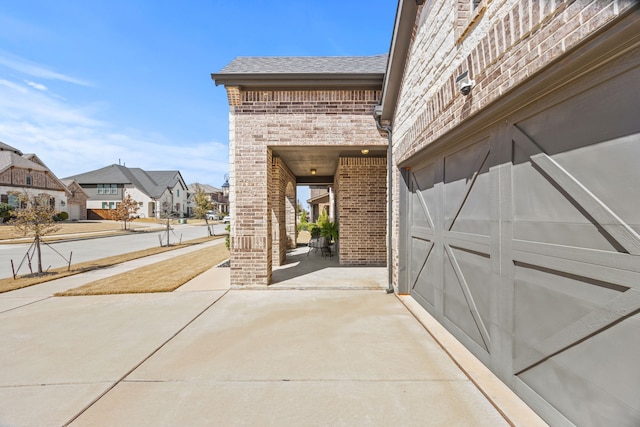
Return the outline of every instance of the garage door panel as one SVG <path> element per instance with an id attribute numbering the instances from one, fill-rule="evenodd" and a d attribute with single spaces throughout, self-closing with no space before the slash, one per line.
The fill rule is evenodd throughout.
<path id="1" fill-rule="evenodd" d="M 491 234 L 491 226 L 490 222 L 491 216 L 491 182 L 489 173 L 483 173 L 478 176 L 460 208 L 460 210 L 450 228 L 453 231 L 477 234 L 488 236 Z M 446 196 L 447 200 L 454 200 L 462 196 L 459 194 L 451 194 L 450 187 L 446 186 Z M 452 221 L 451 216 L 447 220 Z"/>
<path id="2" fill-rule="evenodd" d="M 412 214 L 412 222 L 415 227 L 426 228 L 432 229 L 432 221 L 430 220 L 427 207 L 423 200 L 421 200 L 421 196 L 419 192 L 411 194 Z"/>
<path id="3" fill-rule="evenodd" d="M 515 265 L 514 320 L 515 339 L 514 344 L 515 372 L 527 369 L 530 365 L 550 355 L 546 354 L 542 344 L 560 330 L 567 328 L 580 320 L 599 307 L 604 306 L 607 302 L 620 295 L 623 288 L 597 281 L 535 266 L 533 265 Z M 567 342 L 564 346 L 570 346 L 573 342 Z"/>
<path id="4" fill-rule="evenodd" d="M 416 293 L 419 295 L 432 306 L 434 305 L 435 291 L 436 281 L 433 273 L 434 263 L 432 255 L 433 247 L 433 242 L 417 238 L 412 239 L 411 263 L 410 286 L 412 294 Z"/>
<path id="5" fill-rule="evenodd" d="M 621 247 L 607 233 L 603 233 L 597 222 L 588 217 L 580 205 L 565 194 L 561 188 L 545 176 L 531 164 L 520 164 L 513 167 L 513 184 L 514 238 L 521 240 L 595 249 L 617 252 Z"/>
<path id="6" fill-rule="evenodd" d="M 467 304 L 472 313 L 476 312 L 482 325 L 482 327 L 490 339 L 490 335 L 487 326 L 490 322 L 491 306 L 491 288 L 490 284 L 493 279 L 492 275 L 491 260 L 488 252 L 490 247 L 486 247 L 484 252 L 471 251 L 466 249 L 449 245 L 450 251 L 448 252 L 454 256 L 459 268 L 469 293 L 470 298 L 467 298 Z M 462 283 L 459 277 L 459 283 Z"/>
<path id="7" fill-rule="evenodd" d="M 637 99 L 637 89 L 640 78 L 640 68 L 636 67 L 585 91 L 555 104 L 520 123 L 521 129 L 541 146 L 545 152 L 552 156 L 559 153 L 566 153 L 578 148 L 595 144 L 604 141 L 640 132 L 640 104 Z"/>
<path id="8" fill-rule="evenodd" d="M 518 377 L 547 401 L 552 403 L 577 425 L 592 426 L 637 426 L 640 418 L 637 402 L 637 386 L 640 382 L 640 370 L 628 368 L 636 365 L 640 357 L 640 341 L 626 339 L 629 335 L 634 335 L 640 326 L 640 319 L 635 315 L 624 320 L 616 325 L 522 373 Z M 589 401 L 588 408 L 584 403 Z"/>
<path id="9" fill-rule="evenodd" d="M 411 193 L 412 219 L 412 225 L 425 228 L 433 228 L 433 215 L 431 211 L 437 201 L 434 188 L 435 182 L 435 170 L 436 166 L 432 163 L 415 171 L 411 176 L 411 185 L 413 189 Z"/>
<path id="10" fill-rule="evenodd" d="M 455 250 L 449 247 L 445 253 L 444 272 L 444 316 L 452 321 L 470 338 L 486 352 L 489 353 L 490 339 L 488 331 L 479 312 L 477 304 L 470 289 L 469 281 L 474 279 L 470 276 L 469 280 L 465 277 L 459 262 L 453 251 Z M 480 292 L 477 285 L 473 285 L 474 290 Z M 466 270 L 472 270 L 472 267 L 466 266 Z M 481 296 L 478 300 L 485 300 Z"/>
<path id="11" fill-rule="evenodd" d="M 637 229 L 640 225 L 640 168 L 638 164 L 640 160 L 640 132 L 630 135 L 598 143 L 555 156 L 556 161 L 597 198 L 623 221 Z M 628 203 L 629 200 L 637 200 L 638 204 Z"/>
<path id="12" fill-rule="evenodd" d="M 480 219 L 488 221 L 490 217 L 490 190 L 489 165 L 490 149 L 487 141 L 482 141 L 458 151 L 444 158 L 444 213 L 445 229 L 450 230 L 457 226 L 456 231 L 472 231 L 464 221 Z M 478 234 L 489 234 L 488 228 L 484 230 L 474 230 Z"/>

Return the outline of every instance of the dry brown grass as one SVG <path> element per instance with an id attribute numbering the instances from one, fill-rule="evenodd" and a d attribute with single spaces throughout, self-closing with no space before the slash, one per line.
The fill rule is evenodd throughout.
<path id="1" fill-rule="evenodd" d="M 76 296 L 133 293 L 146 293 L 171 292 L 195 277 L 230 257 L 225 245 L 216 245 L 203 249 L 153 264 L 86 284 L 80 287 L 55 294 L 55 296 Z M 176 264 L 182 267 L 176 269 Z"/>
<path id="2" fill-rule="evenodd" d="M 101 268 L 103 268 L 140 258 L 184 247 L 190 246 L 212 240 L 223 238 L 225 236 L 215 236 L 196 239 L 184 242 L 181 244 L 168 247 L 157 247 L 86 262 L 74 264 L 69 272 L 66 267 L 62 267 L 49 270 L 48 274 L 40 276 L 20 277 L 15 280 L 11 278 L 0 279 L 0 293 L 11 291 L 57 279 Z"/>

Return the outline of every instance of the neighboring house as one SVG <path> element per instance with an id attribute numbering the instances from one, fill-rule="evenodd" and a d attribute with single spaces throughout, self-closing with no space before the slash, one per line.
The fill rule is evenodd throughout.
<path id="1" fill-rule="evenodd" d="M 380 258 L 380 246 L 386 254 L 390 283 L 399 294 L 409 294 L 551 425 L 640 425 L 640 377 L 638 373 L 640 314 L 640 208 L 640 96 L 640 8 L 631 0 L 573 1 L 497 0 L 399 0 L 388 60 L 382 66 L 369 58 L 337 58 L 238 58 L 211 78 L 226 87 L 230 108 L 231 213 L 231 285 L 269 285 L 272 267 L 283 260 L 282 248 L 290 235 L 289 203 L 297 184 L 333 185 L 340 231 L 340 263 L 348 264 Z M 391 150 L 391 158 L 359 156 L 359 148 Z M 390 193 L 390 210 L 385 206 L 386 192 Z"/>
<path id="2" fill-rule="evenodd" d="M 67 199 L 67 203 L 69 218 L 71 220 L 87 220 L 87 201 L 89 196 L 75 180 L 71 179 L 63 179 L 62 181 L 69 190 L 69 194 Z"/>
<path id="3" fill-rule="evenodd" d="M 168 216 L 182 217 L 188 215 L 187 196 L 187 187 L 179 171 L 145 171 L 139 168 L 130 168 L 120 165 L 113 164 L 103 168 L 65 178 L 76 181 L 88 195 L 87 206 L 87 219 L 110 219 L 110 210 L 114 210 L 128 193 L 139 205 L 138 216 L 160 218 Z"/>
<path id="4" fill-rule="evenodd" d="M 67 200 L 70 193 L 66 186 L 53 173 L 35 154 L 23 154 L 20 150 L 0 142 L 0 202 L 7 203 L 17 209 L 18 205 L 17 197 L 8 193 L 25 191 L 30 194 L 46 193 L 51 195 L 50 205 L 58 212 L 68 212 Z"/>
<path id="5" fill-rule="evenodd" d="M 316 186 L 312 185 L 309 186 L 310 194 L 310 198 L 306 201 L 310 208 L 310 215 L 309 222 L 316 223 L 323 211 L 325 211 L 331 221 L 335 221 L 335 194 L 331 186 Z"/>
<path id="6" fill-rule="evenodd" d="M 224 194 L 224 190 L 206 184 L 194 183 L 187 186 L 189 194 L 188 198 L 189 216 L 193 216 L 196 205 L 194 200 L 194 196 L 198 187 L 202 189 L 212 206 L 211 210 L 217 213 L 225 215 L 229 212 L 229 207 L 228 196 Z"/>

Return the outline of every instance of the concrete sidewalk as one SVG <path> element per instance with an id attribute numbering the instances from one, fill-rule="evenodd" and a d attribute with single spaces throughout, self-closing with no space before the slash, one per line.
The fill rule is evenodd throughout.
<path id="1" fill-rule="evenodd" d="M 228 269 L 218 268 L 204 274 L 174 293 L 77 297 L 48 297 L 0 312 L 0 425 L 22 426 L 95 425 L 155 426 L 198 425 L 410 425 L 459 426 L 542 425 L 539 419 L 506 390 L 481 391 L 399 299 L 379 289 L 364 289 L 348 278 L 352 273 L 364 278 L 363 271 L 340 270 L 344 282 L 335 289 L 321 288 L 299 288 L 300 284 L 286 285 L 286 280 L 304 281 L 317 273 L 288 274 L 277 289 L 228 289 Z M 324 273 L 331 272 L 330 260 L 313 259 L 325 263 Z M 484 396 L 496 392 L 505 396 Z"/>

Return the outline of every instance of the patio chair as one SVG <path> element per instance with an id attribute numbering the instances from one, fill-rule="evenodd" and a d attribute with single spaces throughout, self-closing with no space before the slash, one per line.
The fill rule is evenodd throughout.
<path id="1" fill-rule="evenodd" d="M 316 253 L 319 248 L 323 257 L 327 254 L 328 256 L 332 256 L 331 250 L 328 242 L 326 238 L 322 236 L 318 236 L 320 237 L 315 237 L 311 238 L 308 244 L 309 249 L 306 256 L 310 253 L 313 248 Z"/>

